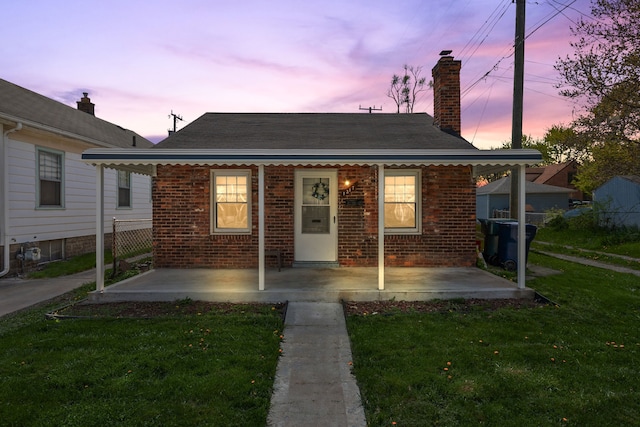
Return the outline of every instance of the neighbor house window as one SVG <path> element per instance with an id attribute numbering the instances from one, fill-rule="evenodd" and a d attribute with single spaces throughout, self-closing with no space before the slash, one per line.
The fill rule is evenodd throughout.
<path id="1" fill-rule="evenodd" d="M 420 172 L 416 170 L 385 170 L 384 195 L 384 215 L 385 231 L 388 233 L 420 233 L 420 197 L 421 193 L 420 188 Z"/>
<path id="2" fill-rule="evenodd" d="M 117 173 L 117 183 L 118 187 L 117 208 L 127 208 L 131 207 L 131 174 L 130 172 L 118 170 Z"/>
<path id="3" fill-rule="evenodd" d="M 37 148 L 37 154 L 38 162 L 37 166 L 38 180 L 38 207 L 63 207 L 64 193 L 64 184 L 63 180 L 64 174 L 64 156 L 62 152 Z"/>
<path id="4" fill-rule="evenodd" d="M 246 233 L 250 232 L 250 182 L 251 172 L 248 170 L 216 170 L 212 172 L 212 229 L 214 233 Z"/>

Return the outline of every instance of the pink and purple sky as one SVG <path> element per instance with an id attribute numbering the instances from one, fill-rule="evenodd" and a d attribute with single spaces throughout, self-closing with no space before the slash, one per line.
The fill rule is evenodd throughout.
<path id="1" fill-rule="evenodd" d="M 359 112 L 359 106 L 382 108 L 382 112 L 395 112 L 395 104 L 386 95 L 392 75 L 401 73 L 404 64 L 422 66 L 428 81 L 441 50 L 450 49 L 454 58 L 462 60 L 462 135 L 479 148 L 497 147 L 511 138 L 515 4 L 510 0 L 450 0 L 445 2 L 422 0 L 270 0 L 243 0 L 239 1 L 197 0 L 170 1 L 115 0 L 96 2 L 82 0 L 30 0 L 5 3 L 1 31 L 0 77 L 9 81 L 74 107 L 84 91 L 89 93 L 98 117 L 135 131 L 155 142 L 165 138 L 172 122 L 168 115 L 173 111 L 184 118 L 178 129 L 207 112 Z M 558 73 L 552 68 L 558 58 L 572 53 L 569 29 L 581 18 L 590 19 L 590 0 L 540 0 L 527 2 L 523 133 L 538 139 L 554 124 L 569 124 L 575 106 L 557 94 Z M 426 91 L 413 111 L 433 113 L 432 91 Z"/>

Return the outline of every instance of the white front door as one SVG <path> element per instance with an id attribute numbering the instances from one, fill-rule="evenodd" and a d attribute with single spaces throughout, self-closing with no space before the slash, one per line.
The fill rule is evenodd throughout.
<path id="1" fill-rule="evenodd" d="M 304 170 L 296 170 L 295 177 L 295 260 L 302 262 L 337 262 L 337 171 L 326 169 Z"/>

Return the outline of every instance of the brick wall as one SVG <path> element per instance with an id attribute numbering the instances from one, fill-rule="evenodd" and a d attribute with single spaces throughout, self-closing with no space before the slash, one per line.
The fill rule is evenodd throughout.
<path id="1" fill-rule="evenodd" d="M 154 222 L 154 263 L 157 268 L 256 268 L 258 263 L 258 232 L 257 167 L 252 167 L 252 235 L 210 235 L 210 166 L 160 166 L 153 184 Z M 475 190 L 469 167 L 423 167 L 422 177 L 423 231 L 421 235 L 385 236 L 385 266 L 470 266 L 475 264 Z M 341 266 L 377 266 L 377 171 L 375 167 L 343 166 L 337 168 L 340 191 L 338 203 L 338 260 Z M 267 249 L 283 249 L 283 265 L 290 266 L 294 259 L 294 166 L 265 167 L 265 245 Z M 267 266 L 275 266 L 275 258 L 267 257 Z M 352 184 L 346 189 L 342 184 L 348 178 Z"/>
<path id="2" fill-rule="evenodd" d="M 475 245 L 475 188 L 472 180 L 470 168 L 463 166 L 424 167 L 422 174 L 422 234 L 418 236 L 408 235 L 394 235 L 385 237 L 385 265 L 390 266 L 458 267 L 475 265 L 476 254 Z"/>
<path id="3" fill-rule="evenodd" d="M 156 268 L 196 268 L 200 267 L 219 268 L 244 268 L 256 266 L 258 250 L 257 213 L 257 192 L 253 191 L 251 220 L 253 233 L 246 235 L 210 235 L 210 166 L 180 166 L 157 166 L 157 177 L 153 179 L 153 228 L 154 240 L 153 244 L 154 264 Z M 257 189 L 257 167 L 252 169 L 252 188 Z M 224 169 L 222 166 L 214 169 Z"/>

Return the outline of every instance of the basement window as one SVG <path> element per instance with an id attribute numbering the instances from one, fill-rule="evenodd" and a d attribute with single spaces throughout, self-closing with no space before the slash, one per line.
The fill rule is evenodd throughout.
<path id="1" fill-rule="evenodd" d="M 420 233 L 420 214 L 421 210 L 420 201 L 421 197 L 420 180 L 420 170 L 385 170 L 384 195 L 384 213 L 385 233 L 390 234 L 415 234 Z"/>
<path id="2" fill-rule="evenodd" d="M 211 212 L 211 228 L 214 233 L 250 233 L 249 219 L 250 207 L 250 188 L 251 170 L 212 170 L 212 176 L 211 203 L 212 207 Z"/>

